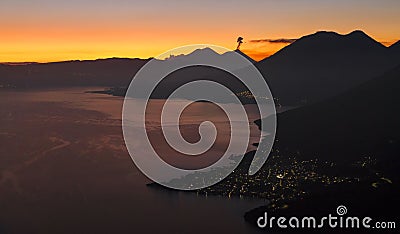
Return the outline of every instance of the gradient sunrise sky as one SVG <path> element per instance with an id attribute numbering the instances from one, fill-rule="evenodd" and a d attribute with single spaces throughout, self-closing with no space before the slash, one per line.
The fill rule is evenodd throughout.
<path id="1" fill-rule="evenodd" d="M 251 40 L 270 39 L 293 39 L 322 30 L 346 34 L 356 29 L 362 30 L 387 46 L 400 39 L 400 0 L 340 0 L 336 1 L 318 0 L 241 0 L 222 1 L 212 0 L 153 0 L 133 1 L 123 0 L 119 1 L 103 0 L 0 0 L 0 62 L 19 62 L 34 61 L 38 62 L 115 57 L 138 57 L 145 58 L 152 57 L 172 48 L 189 44 L 213 44 L 235 49 L 237 36 L 241 36 L 245 38 L 242 50 L 257 60 L 270 55 L 288 44 L 287 43 L 257 42 Z"/>

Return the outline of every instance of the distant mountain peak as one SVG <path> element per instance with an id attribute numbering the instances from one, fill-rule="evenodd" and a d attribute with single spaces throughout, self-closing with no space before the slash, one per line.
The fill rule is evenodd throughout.
<path id="1" fill-rule="evenodd" d="M 199 54 L 203 55 L 207 54 L 208 55 L 220 55 L 217 52 L 212 49 L 208 47 L 204 47 L 206 48 L 201 48 L 197 49 L 192 52 L 188 54 L 188 56 L 195 55 L 199 55 Z"/>
<path id="2" fill-rule="evenodd" d="M 368 36 L 364 31 L 360 30 L 355 30 L 353 31 L 346 35 L 361 35 Z"/>
<path id="3" fill-rule="evenodd" d="M 314 37 L 320 37 L 327 36 L 341 38 L 355 37 L 364 38 L 369 38 L 373 39 L 370 36 L 363 31 L 361 30 L 355 30 L 347 34 L 341 34 L 334 31 L 327 31 L 321 30 L 323 31 L 318 31 L 312 34 L 304 36 L 301 38 Z"/>
<path id="4" fill-rule="evenodd" d="M 366 39 L 371 40 L 377 42 L 362 30 L 355 30 L 347 34 L 340 34 L 336 32 L 332 31 L 317 31 L 317 32 L 313 34 L 307 35 L 301 38 L 324 38 L 341 39 L 345 39 L 343 38 L 349 39 L 353 39 L 351 38 L 358 39 Z"/>
<path id="5" fill-rule="evenodd" d="M 164 59 L 166 60 L 179 59 L 191 58 L 209 56 L 213 57 L 220 56 L 220 54 L 208 47 L 204 47 L 206 48 L 200 48 L 196 49 L 191 52 L 187 54 L 180 54 L 174 55 L 176 54 L 172 54 L 168 57 Z"/>
<path id="6" fill-rule="evenodd" d="M 379 42 L 378 42 L 363 31 L 361 30 L 356 30 L 346 35 L 342 35 L 345 37 L 349 38 L 364 39 L 372 40 L 373 41 L 380 44 Z"/>
<path id="7" fill-rule="evenodd" d="M 268 80 L 272 90 L 282 103 L 296 104 L 301 103 L 318 101 L 335 95 L 351 87 L 359 84 L 373 77 L 378 76 L 387 70 L 398 64 L 398 58 L 396 55 L 400 56 L 399 50 L 394 48 L 389 49 L 373 39 L 359 29 L 348 34 L 339 34 L 335 32 L 317 32 L 313 34 L 302 37 L 271 56 L 257 63 L 257 66 L 263 74 L 267 74 Z M 297 88 L 290 88 L 287 86 L 292 86 Z"/>
<path id="8" fill-rule="evenodd" d="M 320 30 L 321 31 L 317 31 L 317 32 L 313 34 L 307 35 L 305 36 L 320 35 L 325 34 L 340 35 L 336 32 L 332 31 Z"/>
<path id="9" fill-rule="evenodd" d="M 375 40 L 369 36 L 364 32 L 360 30 L 356 30 L 346 34 L 340 34 L 336 32 L 330 31 L 319 31 L 313 34 L 307 35 L 302 37 L 286 47 L 276 53 L 265 60 L 269 60 L 269 58 L 285 56 L 288 51 L 291 53 L 301 57 L 305 54 L 312 54 L 315 56 L 323 56 L 322 53 L 331 53 L 336 54 L 337 51 L 341 51 L 342 54 L 347 53 L 353 53 L 353 52 L 377 50 L 382 52 L 382 50 L 387 49 L 383 45 Z"/>
<path id="10" fill-rule="evenodd" d="M 219 53 L 208 47 L 204 47 L 206 48 L 202 48 L 196 49 L 190 53 L 185 55 L 185 54 L 170 56 L 167 60 L 171 59 L 182 58 L 192 58 L 200 56 L 201 57 L 209 56 L 214 58 L 218 57 L 222 59 L 225 58 L 228 56 L 236 55 L 233 53 L 237 53 L 244 57 L 252 63 L 257 63 L 253 59 L 243 52 L 237 49 L 237 50 L 232 51 L 228 51 L 222 54 Z"/>

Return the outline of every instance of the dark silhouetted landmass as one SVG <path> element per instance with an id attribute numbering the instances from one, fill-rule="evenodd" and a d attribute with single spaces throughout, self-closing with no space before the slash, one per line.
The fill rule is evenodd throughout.
<path id="1" fill-rule="evenodd" d="M 251 58 L 246 54 L 240 50 L 236 49 L 238 50 L 233 51 L 237 53 L 238 53 L 247 59 L 252 63 L 254 64 L 257 62 Z M 224 54 L 232 53 L 233 52 L 228 52 Z"/>
<path id="2" fill-rule="evenodd" d="M 397 91 L 400 86 L 400 65 L 382 76 L 371 80 L 338 96 L 319 103 L 278 114 L 278 130 L 275 144 L 267 162 L 254 177 L 247 174 L 249 166 L 255 152 L 248 152 L 233 173 L 216 185 L 196 191 L 198 194 L 223 196 L 254 197 L 270 200 L 269 205 L 260 207 L 245 213 L 245 220 L 255 226 L 257 219 L 266 211 L 273 216 L 307 216 L 322 217 L 330 213 L 335 214 L 337 205 L 346 205 L 351 216 L 369 216 L 377 220 L 393 220 L 397 215 L 400 194 L 398 188 L 400 181 L 398 170 L 400 163 L 398 155 L 400 148 L 400 112 L 397 107 L 400 106 L 400 95 Z M 258 145 L 262 151 L 263 144 Z"/>
<path id="3" fill-rule="evenodd" d="M 313 157 L 326 158 L 334 160 L 341 160 L 345 159 L 352 160 L 362 155 L 374 155 L 378 154 L 385 158 L 395 157 L 395 151 L 391 151 L 385 152 L 385 149 L 392 150 L 399 147 L 400 139 L 400 111 L 398 107 L 400 104 L 400 93 L 397 91 L 400 87 L 400 65 L 382 76 L 369 81 L 343 94 L 320 103 L 289 111 L 278 115 L 279 123 L 276 146 L 283 149 L 288 148 L 295 150 L 301 150 L 306 158 L 307 154 Z"/>
<path id="4" fill-rule="evenodd" d="M 166 99 L 175 90 L 183 85 L 193 81 L 202 80 L 207 80 L 216 82 L 224 85 L 234 92 L 239 93 L 244 91 L 248 91 L 242 82 L 235 78 L 232 74 L 214 67 L 202 66 L 190 66 L 172 72 L 163 79 L 158 85 L 150 97 L 156 99 Z M 169 64 L 178 63 L 183 60 L 194 61 L 215 61 L 219 60 L 232 61 L 238 53 L 247 59 L 251 64 L 256 62 L 239 50 L 231 51 L 221 54 L 219 54 L 209 48 L 205 48 L 203 49 L 197 49 L 187 55 L 182 55 L 172 56 L 163 61 L 157 61 L 162 66 L 166 66 Z M 102 93 L 117 96 L 125 96 L 127 88 L 127 86 L 115 87 L 93 91 L 96 93 Z M 253 103 L 254 101 L 251 96 L 238 95 L 241 100 L 245 103 Z M 192 94 L 191 93 L 183 94 L 182 98 L 188 97 Z"/>
<path id="5" fill-rule="evenodd" d="M 389 48 L 392 52 L 393 53 L 397 54 L 397 56 L 400 56 L 400 40 L 398 41 L 389 47 Z"/>
<path id="6" fill-rule="evenodd" d="M 400 104 L 400 95 L 397 91 L 400 87 L 400 65 L 380 77 L 372 80 L 339 96 L 330 99 L 321 103 L 289 111 L 278 115 L 279 126 L 273 154 L 278 154 L 285 158 L 295 154 L 299 162 L 310 160 L 317 158 L 321 162 L 328 160 L 337 166 L 331 168 L 331 172 L 327 168 L 323 169 L 324 173 L 332 173 L 338 177 L 345 175 L 351 175 L 359 180 L 355 182 L 339 183 L 327 186 L 315 182 L 309 186 L 302 184 L 297 188 L 306 192 L 306 196 L 291 200 L 281 200 L 274 204 L 257 208 L 246 213 L 245 219 L 253 225 L 256 225 L 256 220 L 267 211 L 270 215 L 283 216 L 300 216 L 314 215 L 318 218 L 334 212 L 338 205 L 346 205 L 351 216 L 363 215 L 372 217 L 376 220 L 392 220 L 397 216 L 400 194 L 398 188 L 400 181 L 398 170 L 400 166 L 400 159 L 398 155 L 400 148 L 400 112 L 398 108 Z M 319 164 L 317 168 L 323 168 Z"/>
<path id="7" fill-rule="evenodd" d="M 396 66 L 400 60 L 400 54 L 395 52 L 379 43 L 361 31 L 355 31 L 346 35 L 341 35 L 334 32 L 320 32 L 302 37 L 273 55 L 257 63 L 257 66 L 263 74 L 268 82 L 275 98 L 279 98 L 280 102 L 284 105 L 296 105 L 316 102 L 338 94 L 355 86 L 382 74 L 386 71 Z"/>
<path id="8" fill-rule="evenodd" d="M 133 76 L 148 60 L 144 59 L 112 58 L 108 59 L 104 59 L 81 61 L 51 62 L 53 63 L 32 63 L 15 65 L 5 64 L 0 64 L 0 84 L 4 86 L 10 86 L 20 88 L 32 88 L 55 87 L 86 86 L 104 86 L 117 87 L 122 86 L 126 87 L 130 82 Z"/>
<path id="9" fill-rule="evenodd" d="M 399 41 L 390 47 L 385 47 L 361 31 L 355 31 L 346 35 L 341 35 L 334 32 L 320 32 L 302 37 L 273 55 L 257 63 L 248 56 L 239 50 L 219 54 L 209 48 L 198 49 L 187 55 L 179 55 L 168 58 L 166 62 L 198 56 L 209 56 L 215 58 L 225 59 L 235 52 L 239 53 L 257 66 L 266 79 L 275 98 L 281 105 L 303 105 L 320 101 L 339 94 L 382 74 L 386 71 L 395 67 L 400 59 Z M 37 63 L 19 63 L 18 65 L 0 64 L 0 86 L 5 87 L 29 88 L 44 87 L 97 86 L 113 87 L 114 94 L 107 90 L 103 93 L 121 96 L 125 94 L 122 88 L 127 88 L 133 76 L 148 60 L 144 59 L 102 59 L 91 61 L 73 61 L 41 64 Z M 229 86 L 235 92 L 242 92 L 247 89 L 231 75 L 220 70 L 207 67 L 192 67 L 170 74 L 163 83 L 163 88 L 154 94 L 152 98 L 165 98 L 170 92 L 181 84 L 200 79 L 212 80 Z"/>

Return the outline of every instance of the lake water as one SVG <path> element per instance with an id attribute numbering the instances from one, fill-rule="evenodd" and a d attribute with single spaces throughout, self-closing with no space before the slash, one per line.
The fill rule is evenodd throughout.
<path id="1" fill-rule="evenodd" d="M 217 197 L 213 196 L 198 196 L 194 193 L 176 192 L 153 189 L 146 186 L 150 181 L 135 167 L 124 145 L 121 127 L 121 116 L 122 98 L 98 94 L 85 93 L 85 91 L 103 89 L 96 87 L 85 88 L 21 91 L 0 91 L 0 230 L 18 233 L 114 233 L 118 232 L 141 233 L 167 232 L 172 233 L 212 233 L 216 232 L 237 233 L 245 233 L 258 231 L 243 221 L 243 213 L 267 202 L 262 200 Z M 204 117 L 210 118 L 223 127 L 227 120 L 218 114 L 219 110 L 208 103 L 196 103 L 182 120 L 183 130 L 186 134 L 187 139 L 196 141 L 197 135 L 194 128 Z M 200 158 L 181 158 L 177 155 L 166 155 L 165 161 L 171 160 L 178 166 L 188 168 L 207 165 L 215 160 L 215 156 L 223 150 L 223 146 L 214 148 L 205 160 Z M 150 119 L 148 123 L 152 133 L 157 136 L 160 127 L 157 111 L 164 100 L 154 100 L 154 111 L 149 113 Z M 257 119 L 258 115 L 253 105 L 247 105 L 250 122 Z M 225 144 L 230 131 L 221 131 L 219 144 Z M 259 134 L 255 125 L 251 125 L 252 132 L 251 141 L 256 142 Z M 158 150 L 165 151 L 164 145 L 158 141 Z"/>

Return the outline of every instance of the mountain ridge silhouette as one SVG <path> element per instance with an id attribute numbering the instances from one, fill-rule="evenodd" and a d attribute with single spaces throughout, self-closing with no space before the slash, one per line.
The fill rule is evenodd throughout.
<path id="1" fill-rule="evenodd" d="M 214 57 L 222 58 L 236 52 L 247 58 L 250 62 L 254 63 L 264 76 L 275 98 L 279 99 L 281 105 L 301 105 L 317 102 L 336 95 L 382 74 L 396 65 L 397 61 L 400 61 L 399 42 L 389 47 L 384 46 L 359 29 L 348 34 L 342 35 L 335 32 L 320 31 L 303 37 L 290 44 L 271 56 L 257 63 L 241 51 L 232 51 L 220 54 L 209 48 L 198 49 L 186 55 L 173 57 L 183 59 L 200 54 L 208 54 Z M 28 64 L 17 66 L 0 64 L 0 83 L 4 86 L 14 86 L 23 88 L 38 87 L 67 86 L 94 86 L 127 87 L 134 75 L 149 59 L 112 58 L 108 59 L 88 60 L 81 61 L 77 60 L 61 62 Z M 169 81 L 176 84 L 191 80 L 204 78 L 217 81 L 221 80 L 230 82 L 235 78 L 227 74 L 210 69 L 202 69 L 196 68 L 181 74 L 174 80 Z M 236 91 L 241 91 L 238 85 L 234 85 Z M 163 98 L 166 94 L 162 94 L 159 98 Z"/>
<path id="2" fill-rule="evenodd" d="M 324 31 L 305 36 L 297 40 L 271 56 L 257 63 L 257 66 L 268 82 L 275 97 L 280 99 L 281 103 L 289 105 L 298 105 L 320 101 L 338 94 L 348 89 L 382 74 L 386 71 L 396 66 L 400 56 L 390 49 L 384 46 L 370 37 L 362 31 L 357 30 L 345 35 L 341 35 L 337 33 Z"/>

